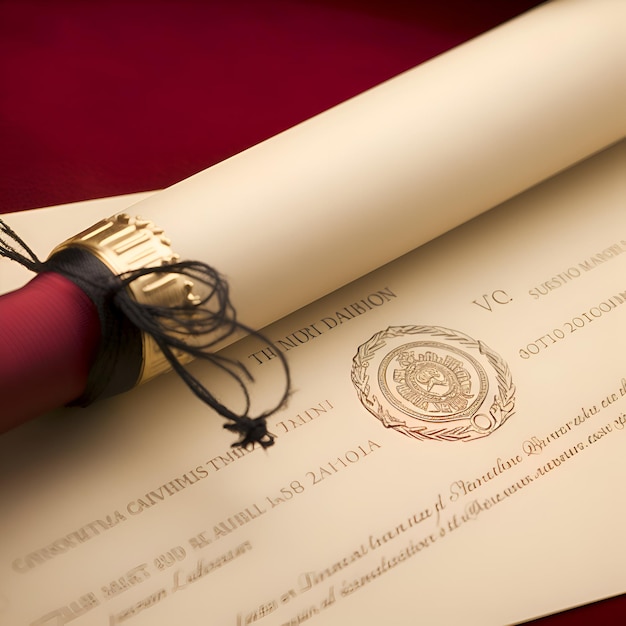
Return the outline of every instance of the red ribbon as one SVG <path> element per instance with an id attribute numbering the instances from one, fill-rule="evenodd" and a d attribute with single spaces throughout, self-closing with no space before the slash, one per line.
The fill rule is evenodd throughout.
<path id="1" fill-rule="evenodd" d="M 0 432 L 7 430 L 22 422 L 68 403 L 81 395 L 85 388 L 89 371 L 94 360 L 100 336 L 100 325 L 96 308 L 84 292 L 69 280 L 52 271 L 37 276 L 20 290 L 0 296 Z"/>

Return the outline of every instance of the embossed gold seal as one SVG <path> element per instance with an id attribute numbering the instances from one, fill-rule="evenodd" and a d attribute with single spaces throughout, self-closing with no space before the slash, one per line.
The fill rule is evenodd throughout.
<path id="1" fill-rule="evenodd" d="M 393 326 L 377 333 L 360 346 L 353 360 L 352 379 L 363 406 L 387 427 L 419 440 L 468 441 L 487 436 L 501 426 L 514 413 L 515 389 L 509 368 L 500 356 L 483 343 L 457 331 L 437 326 Z"/>
<path id="2" fill-rule="evenodd" d="M 100 221 L 89 228 L 62 243 L 51 252 L 50 257 L 69 247 L 79 247 L 91 253 L 109 268 L 113 274 L 117 275 L 136 270 L 173 263 L 179 261 L 179 256 L 173 252 L 163 230 L 155 226 L 151 221 L 121 213 Z M 179 273 L 171 273 L 149 273 L 134 280 L 127 286 L 133 296 L 139 303 L 163 306 L 179 306 L 187 304 L 192 308 L 199 298 L 194 292 L 194 283 Z M 152 337 L 142 331 L 143 365 L 137 384 L 144 382 L 157 375 L 170 369 L 170 365 Z M 179 353 L 181 361 L 191 361 L 191 356 Z"/>

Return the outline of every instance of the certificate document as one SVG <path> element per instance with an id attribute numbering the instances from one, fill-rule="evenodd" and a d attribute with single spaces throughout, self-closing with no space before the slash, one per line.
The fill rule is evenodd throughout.
<path id="1" fill-rule="evenodd" d="M 511 624 L 625 592 L 626 540 L 623 533 L 626 429 L 626 146 L 618 123 L 612 145 L 565 169 L 510 188 L 507 201 L 478 208 L 474 203 L 408 254 L 406 232 L 432 222 L 428 206 L 413 198 L 417 210 L 409 223 L 406 210 L 387 211 L 384 194 L 376 197 L 377 216 L 353 214 L 323 221 L 301 219 L 302 233 L 317 226 L 314 250 L 298 251 L 305 237 L 274 241 L 282 266 L 298 257 L 293 283 L 327 279 L 334 266 L 341 278 L 334 291 L 315 287 L 306 307 L 298 299 L 257 318 L 275 320 L 262 330 L 272 345 L 248 336 L 223 349 L 224 356 L 244 362 L 254 377 L 252 407 L 271 406 L 285 384 L 277 352 L 288 357 L 294 389 L 287 406 L 267 420 L 276 442 L 271 448 L 234 449 L 232 433 L 171 373 L 83 410 L 61 409 L 0 437 L 0 624 L 33 626 L 82 625 L 293 626 L 303 624 Z M 208 377 L 227 403 L 240 402 L 236 387 L 201 363 L 189 365 L 195 375 Z M 228 267 L 237 284 L 256 280 L 254 256 L 270 246 L 256 231 L 258 248 L 247 250 L 247 273 Z M 252 305 L 295 297 L 277 277 L 271 290 L 253 292 Z M 175 198 L 175 189 L 141 201 L 144 215 Z M 120 198 L 83 207 L 99 216 L 122 209 Z M 347 266 L 366 267 L 373 256 L 380 267 L 348 282 Z M 43 239 L 45 219 L 78 211 L 67 207 L 43 211 L 37 217 Z M 393 247 L 395 237 L 403 239 L 396 259 L 381 266 L 381 249 Z M 5 289 L 20 281 L 3 268 L 0 284 Z M 446 189 L 455 182 L 453 167 L 443 183 Z M 328 258 L 323 244 L 325 231 L 331 244 Z"/>
<path id="2" fill-rule="evenodd" d="M 506 624 L 625 591 L 622 483 L 625 479 L 626 376 L 622 356 L 626 348 L 626 216 L 624 212 L 626 145 L 622 143 L 265 329 L 275 349 L 247 338 L 230 347 L 227 354 L 246 362 L 268 396 L 281 381 L 273 366 L 276 348 L 288 354 L 295 390 L 288 407 L 269 420 L 277 443 L 267 451 L 231 449 L 232 436 L 170 374 L 89 409 L 49 416 L 3 436 L 0 479 L 3 498 L 0 593 L 3 624 L 232 624 L 366 623 Z"/>

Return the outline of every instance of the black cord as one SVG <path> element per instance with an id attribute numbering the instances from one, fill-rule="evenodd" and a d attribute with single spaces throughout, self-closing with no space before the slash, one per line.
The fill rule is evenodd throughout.
<path id="1" fill-rule="evenodd" d="M 123 392 L 136 384 L 141 370 L 142 358 L 142 332 L 153 338 L 172 368 L 199 399 L 229 421 L 224 427 L 240 435 L 240 439 L 233 446 L 249 447 L 257 443 L 264 448 L 274 445 L 274 437 L 267 429 L 266 419 L 285 406 L 291 391 L 291 377 L 286 358 L 271 342 L 260 333 L 239 322 L 229 296 L 228 283 L 215 269 L 200 261 L 186 261 L 135 270 L 115 275 L 91 253 L 79 247 L 67 247 L 42 263 L 28 245 L 0 218 L 0 255 L 10 259 L 37 273 L 53 271 L 64 276 L 79 286 L 96 305 L 101 325 L 100 349 L 90 372 L 86 390 L 73 404 L 87 405 L 98 398 Z M 212 352 L 216 345 L 241 330 L 274 348 L 285 374 L 285 386 L 280 399 L 274 407 L 254 417 L 249 416 L 250 400 L 248 385 L 255 381 L 243 363 Z M 188 279 L 204 294 L 192 305 L 162 306 L 137 302 L 128 288 L 138 278 L 152 274 L 178 274 Z M 243 395 L 246 407 L 240 412 L 235 412 L 220 402 L 214 394 L 181 363 L 180 354 L 186 354 L 209 362 L 229 375 L 237 384 Z"/>

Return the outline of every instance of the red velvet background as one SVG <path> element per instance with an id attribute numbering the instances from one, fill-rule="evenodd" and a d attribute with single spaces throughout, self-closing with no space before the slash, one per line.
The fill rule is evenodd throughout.
<path id="1" fill-rule="evenodd" d="M 536 0 L 444 0 L 437 2 L 394 0 L 132 0 L 110 1 L 0 0 L 0 213 L 167 186 L 240 151 L 444 51 L 540 3 Z"/>
<path id="2" fill-rule="evenodd" d="M 444 0 L 437 2 L 390 0 L 91 0 L 0 0 L 0 213 L 168 186 L 424 61 L 540 3 L 536 0 Z M 49 277 L 35 281 L 26 291 L 0 298 L 0 322 L 6 337 L 0 364 L 0 380 L 13 391 L 20 387 L 8 382 L 18 368 L 25 370 L 38 394 L 57 402 L 72 399 L 82 383 L 97 334 L 92 308 L 67 280 Z M 623 597 L 538 621 L 548 626 L 625 623 L 626 603 Z M 24 337 L 23 316 L 15 306 L 16 296 L 37 312 L 30 321 L 40 329 L 28 332 L 27 348 L 14 338 Z M 44 357 L 36 355 L 50 326 L 56 330 Z M 64 369 L 40 367 L 44 358 L 67 364 Z"/>

